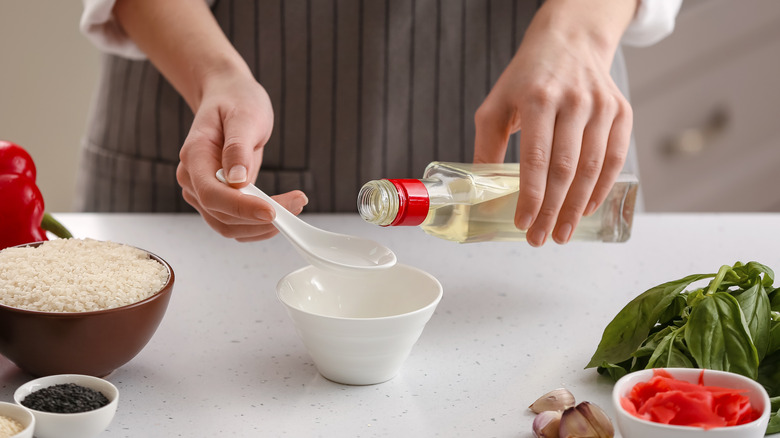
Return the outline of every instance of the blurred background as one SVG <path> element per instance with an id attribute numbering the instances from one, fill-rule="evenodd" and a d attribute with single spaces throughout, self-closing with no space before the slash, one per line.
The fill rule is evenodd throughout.
<path id="1" fill-rule="evenodd" d="M 0 113 L 0 139 L 11 141 L 22 146 L 33 156 L 37 169 L 37 184 L 43 194 L 47 212 L 70 212 L 75 186 L 75 176 L 80 140 L 86 125 L 87 112 L 98 77 L 99 53 L 80 33 L 78 27 L 82 6 L 81 1 L 21 0 L 0 0 Z"/>
<path id="2" fill-rule="evenodd" d="M 626 48 L 643 193 L 646 211 L 708 211 L 712 212 L 780 211 L 780 191 L 773 189 L 780 157 L 780 0 L 685 0 L 673 35 L 650 48 Z M 41 0 L 1 0 L 0 5 L 0 138 L 18 143 L 31 152 L 38 168 L 38 185 L 44 196 L 48 212 L 70 212 L 74 189 L 78 149 L 98 72 L 98 53 L 77 31 L 82 2 Z"/>

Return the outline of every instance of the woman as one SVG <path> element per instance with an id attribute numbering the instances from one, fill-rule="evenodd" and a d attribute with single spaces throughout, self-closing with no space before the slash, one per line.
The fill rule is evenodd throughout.
<path id="1" fill-rule="evenodd" d="M 355 196 L 363 181 L 387 177 L 414 177 L 431 161 L 521 162 L 520 194 L 515 220 L 533 246 L 541 246 L 550 235 L 557 243 L 566 243 L 582 215 L 591 213 L 602 202 L 625 163 L 635 161 L 629 150 L 632 118 L 619 43 L 650 44 L 670 33 L 681 1 L 551 0 L 541 3 L 517 0 L 455 1 L 434 0 L 384 1 L 358 0 L 212 0 L 211 4 L 198 0 L 86 0 L 81 29 L 104 51 L 103 73 L 83 150 L 78 209 L 100 211 L 185 211 L 189 203 L 220 234 L 242 241 L 266 239 L 276 233 L 271 206 L 223 186 L 213 176 L 222 167 L 236 188 L 254 180 L 296 215 L 308 203 L 308 211 L 354 211 Z"/>

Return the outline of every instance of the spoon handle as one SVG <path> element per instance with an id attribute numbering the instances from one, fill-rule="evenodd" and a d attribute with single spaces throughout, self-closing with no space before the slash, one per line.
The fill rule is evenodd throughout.
<path id="1" fill-rule="evenodd" d="M 298 219 L 297 217 L 256 186 L 251 183 L 239 189 L 243 194 L 245 194 L 257 197 L 270 204 L 274 209 L 276 213 L 276 216 L 272 222 L 279 228 L 291 223 L 291 220 Z M 227 184 L 223 169 L 217 171 L 216 176 L 218 180 L 226 184 Z"/>

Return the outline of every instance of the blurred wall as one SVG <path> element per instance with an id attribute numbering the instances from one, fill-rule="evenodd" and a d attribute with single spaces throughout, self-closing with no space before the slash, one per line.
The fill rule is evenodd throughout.
<path id="1" fill-rule="evenodd" d="M 780 86 L 777 81 L 780 68 L 780 0 L 684 0 L 674 33 L 653 47 L 629 49 L 625 51 L 629 74 L 640 175 L 646 210 L 672 212 L 780 212 L 780 192 L 767 188 L 767 183 L 775 180 L 780 162 Z"/>
<path id="2" fill-rule="evenodd" d="M 38 173 L 38 185 L 43 194 L 47 210 L 53 212 L 70 211 L 73 196 L 79 143 L 85 126 L 88 108 L 98 76 L 98 53 L 79 32 L 78 26 L 82 5 L 80 1 L 25 0 L 0 0 L 0 139 L 11 141 L 26 147 L 35 161 Z"/>

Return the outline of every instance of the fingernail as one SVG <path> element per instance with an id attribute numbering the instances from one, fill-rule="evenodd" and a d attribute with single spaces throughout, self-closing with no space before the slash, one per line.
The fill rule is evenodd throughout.
<path id="1" fill-rule="evenodd" d="M 546 239 L 546 235 L 545 231 L 541 230 L 534 230 L 528 239 L 529 243 L 535 246 L 542 246 L 544 243 Z"/>
<path id="2" fill-rule="evenodd" d="M 567 243 L 570 239 L 572 231 L 572 228 L 571 224 L 565 223 L 559 228 L 556 234 L 558 243 Z"/>
<path id="3" fill-rule="evenodd" d="M 236 165 L 231 168 L 228 173 L 227 178 L 228 183 L 244 183 L 247 179 L 247 169 L 242 165 Z"/>
<path id="4" fill-rule="evenodd" d="M 260 210 L 255 213 L 255 217 L 260 220 L 262 221 L 269 222 L 273 221 L 274 217 L 273 216 L 270 212 L 264 210 Z"/>
<path id="5" fill-rule="evenodd" d="M 517 227 L 522 230 L 527 230 L 530 226 L 532 221 L 532 217 L 531 215 L 526 213 L 526 214 L 521 215 L 521 216 L 517 224 Z"/>
<path id="6" fill-rule="evenodd" d="M 596 207 L 596 203 L 594 202 L 590 202 L 587 207 L 584 213 L 586 216 L 591 214 L 595 211 Z"/>

